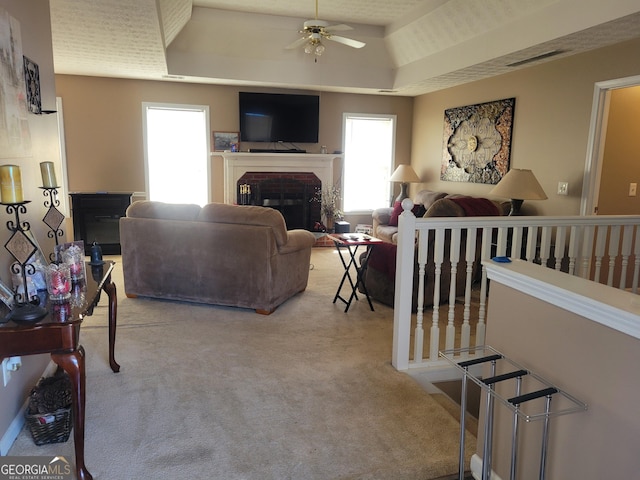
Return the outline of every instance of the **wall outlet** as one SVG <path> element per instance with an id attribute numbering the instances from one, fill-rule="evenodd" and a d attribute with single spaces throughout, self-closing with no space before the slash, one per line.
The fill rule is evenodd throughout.
<path id="1" fill-rule="evenodd" d="M 630 183 L 629 186 L 629 191 L 628 195 L 631 196 L 636 196 L 637 190 L 637 183 Z"/>
<path id="2" fill-rule="evenodd" d="M 557 194 L 560 195 L 568 195 L 568 182 L 559 182 L 558 185 Z"/>
<path id="3" fill-rule="evenodd" d="M 16 372 L 21 366 L 21 357 L 11 357 L 3 359 L 2 364 L 3 385 L 6 386 L 10 380 L 12 372 Z"/>

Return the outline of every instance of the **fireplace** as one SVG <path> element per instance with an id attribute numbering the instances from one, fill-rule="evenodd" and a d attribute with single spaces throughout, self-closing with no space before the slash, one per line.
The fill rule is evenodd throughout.
<path id="1" fill-rule="evenodd" d="M 237 203 L 241 205 L 257 205 L 278 209 L 284 216 L 288 230 L 299 228 L 309 230 L 314 230 L 314 225 L 321 220 L 320 209 L 320 203 L 314 200 L 317 191 L 321 190 L 322 184 L 316 175 L 310 172 L 247 172 L 237 181 Z"/>
<path id="2" fill-rule="evenodd" d="M 224 201 L 229 204 L 251 202 L 255 193 L 249 182 L 239 181 L 245 174 L 250 173 L 254 175 L 260 173 L 268 173 L 272 179 L 276 175 L 280 177 L 290 177 L 290 175 L 315 175 L 319 187 L 332 185 L 335 180 L 333 176 L 333 169 L 334 161 L 338 161 L 342 158 L 340 154 L 263 153 L 235 152 L 215 153 L 213 154 L 222 156 L 224 163 Z M 310 214 L 311 219 L 305 219 L 304 223 L 309 230 L 313 230 L 315 221 L 320 221 L 320 205 L 315 202 L 309 202 Z M 239 185 L 247 183 L 252 188 L 251 199 L 242 199 Z M 275 200 L 281 201 L 281 208 L 289 207 L 292 199 L 276 196 Z M 286 222 L 289 229 L 299 221 L 294 219 Z M 315 194 L 315 189 L 311 189 L 306 196 Z M 304 199 L 299 205 L 299 209 L 303 209 Z M 261 198 L 260 203 L 265 201 Z M 318 209 L 316 214 L 314 208 Z M 245 198 L 249 195 L 245 193 Z"/>
<path id="3" fill-rule="evenodd" d="M 132 193 L 70 193 L 73 222 L 74 240 L 83 240 L 85 245 L 85 252 L 89 252 L 93 242 L 100 243 L 103 254 L 121 254 L 120 245 L 119 220 L 126 215 L 126 210 L 131 203 Z"/>

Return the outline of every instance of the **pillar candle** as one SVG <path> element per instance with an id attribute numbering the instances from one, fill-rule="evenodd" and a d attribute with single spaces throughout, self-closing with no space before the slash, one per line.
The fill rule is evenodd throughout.
<path id="1" fill-rule="evenodd" d="M 15 203 L 21 203 L 23 200 L 23 196 L 20 170 L 19 166 L 13 165 L 2 165 L 0 168 L 0 194 L 1 202 L 6 204 Z"/>
<path id="2" fill-rule="evenodd" d="M 53 162 L 49 161 L 39 163 L 42 175 L 43 187 L 48 188 L 54 188 L 58 186 L 57 183 L 54 166 Z"/>

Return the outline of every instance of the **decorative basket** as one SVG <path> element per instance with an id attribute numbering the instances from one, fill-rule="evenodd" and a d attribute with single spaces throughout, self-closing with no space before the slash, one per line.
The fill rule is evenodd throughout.
<path id="1" fill-rule="evenodd" d="M 25 414 L 26 421 L 28 425 L 35 444 L 39 446 L 54 443 L 64 443 L 69 439 L 72 422 L 71 407 L 58 410 L 52 413 L 44 414 Z"/>
<path id="2" fill-rule="evenodd" d="M 53 443 L 62 443 L 67 441 L 69 437 L 72 423 L 71 405 L 72 401 L 72 391 L 70 379 L 66 373 L 60 372 L 52 377 L 42 378 L 31 391 L 29 397 L 29 408 L 25 414 L 25 418 L 33 439 L 36 445 L 41 445 Z"/>

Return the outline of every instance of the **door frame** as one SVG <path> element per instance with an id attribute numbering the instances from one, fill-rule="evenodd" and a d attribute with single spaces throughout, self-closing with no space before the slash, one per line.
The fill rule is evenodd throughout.
<path id="1" fill-rule="evenodd" d="M 640 85 L 640 75 L 639 75 L 595 83 L 586 157 L 584 172 L 580 212 L 582 216 L 595 214 L 598 201 L 606 133 L 609 110 L 610 92 L 615 89 L 631 87 Z"/>

